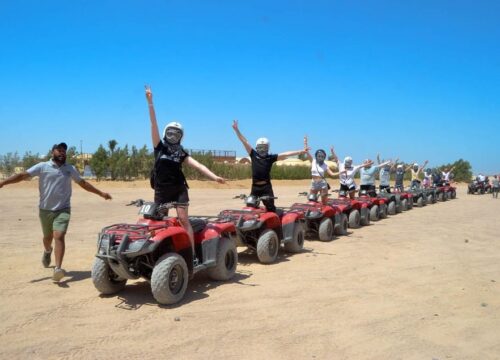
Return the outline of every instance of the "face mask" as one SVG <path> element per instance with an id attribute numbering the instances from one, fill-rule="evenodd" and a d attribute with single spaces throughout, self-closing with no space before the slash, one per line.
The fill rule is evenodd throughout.
<path id="1" fill-rule="evenodd" d="M 178 144 L 180 141 L 182 137 L 182 131 L 178 129 L 172 128 L 168 128 L 165 135 L 165 139 L 168 143 L 173 144 Z"/>
<path id="2" fill-rule="evenodd" d="M 256 146 L 256 152 L 257 152 L 259 156 L 264 157 L 268 156 L 269 146 L 265 144 L 260 144 Z"/>

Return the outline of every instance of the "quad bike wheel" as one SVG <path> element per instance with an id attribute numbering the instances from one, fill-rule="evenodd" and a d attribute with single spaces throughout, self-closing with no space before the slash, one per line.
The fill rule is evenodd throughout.
<path id="1" fill-rule="evenodd" d="M 429 204 L 433 203 L 433 197 L 430 193 L 427 197 L 427 203 Z"/>
<path id="2" fill-rule="evenodd" d="M 424 201 L 422 196 L 420 196 L 417 200 L 417 207 L 423 207 Z"/>
<path id="3" fill-rule="evenodd" d="M 402 211 L 406 211 L 409 210 L 408 203 L 407 199 L 402 199 L 401 202 L 401 207 Z"/>
<path id="4" fill-rule="evenodd" d="M 379 217 L 380 219 L 384 219 L 388 217 L 388 205 L 386 204 L 381 204 L 379 208 Z"/>
<path id="5" fill-rule="evenodd" d="M 333 224 L 332 219 L 328 218 L 323 218 L 320 224 L 318 232 L 320 242 L 321 241 L 329 241 L 333 239 L 334 235 L 334 228 Z"/>
<path id="6" fill-rule="evenodd" d="M 294 229 L 292 241 L 285 243 L 284 246 L 285 251 L 293 253 L 298 253 L 302 251 L 304 243 L 305 233 L 304 227 L 303 223 L 299 222 L 294 223 Z"/>
<path id="7" fill-rule="evenodd" d="M 456 197 L 456 191 L 452 191 L 451 194 L 451 199 L 455 199 Z"/>
<path id="8" fill-rule="evenodd" d="M 396 213 L 396 203 L 394 201 L 390 201 L 392 202 L 389 202 L 388 207 L 388 214 L 391 215 L 395 215 Z"/>
<path id="9" fill-rule="evenodd" d="M 348 221 L 349 227 L 354 229 L 360 227 L 360 214 L 358 210 L 356 209 L 354 209 L 350 212 Z"/>
<path id="10" fill-rule="evenodd" d="M 266 229 L 261 235 L 258 240 L 257 245 L 257 256 L 260 262 L 264 264 L 268 264 L 273 263 L 276 259 L 278 255 L 279 245 L 279 240 L 277 235 L 275 231 L 270 229 Z"/>
<path id="11" fill-rule="evenodd" d="M 210 268 L 206 271 L 211 279 L 219 281 L 226 281 L 232 278 L 236 271 L 237 263 L 238 259 L 238 255 L 235 243 L 226 237 L 221 237 L 219 241 L 219 245 L 217 250 L 216 259 L 216 266 Z"/>
<path id="12" fill-rule="evenodd" d="M 183 298 L 187 287 L 189 275 L 186 263 L 183 257 L 176 253 L 168 253 L 159 258 L 153 269 L 151 279 L 151 287 L 153 296 L 158 303 L 166 305 L 177 303 Z"/>
<path id="13" fill-rule="evenodd" d="M 119 277 L 116 273 L 112 271 L 110 267 L 106 261 L 102 259 L 96 257 L 92 268 L 91 275 L 93 283 L 96 288 L 100 293 L 108 295 L 118 292 L 124 288 L 126 284 L 127 280 Z"/>
<path id="14" fill-rule="evenodd" d="M 413 199 L 414 198 L 410 198 L 408 201 L 407 207 L 409 210 L 413 209 L 414 204 Z"/>
<path id="15" fill-rule="evenodd" d="M 378 221 L 379 219 L 379 206 L 375 204 L 371 207 L 370 212 L 370 216 L 369 214 L 370 221 Z"/>
<path id="16" fill-rule="evenodd" d="M 340 223 L 335 225 L 334 227 L 334 231 L 335 235 L 346 235 L 347 233 L 348 223 L 348 219 L 346 214 L 342 213 L 341 215 L 340 213 Z"/>
<path id="17" fill-rule="evenodd" d="M 445 200 L 444 195 L 443 191 L 442 193 L 441 191 L 438 196 L 439 201 L 441 201 L 441 202 Z"/>
<path id="18" fill-rule="evenodd" d="M 360 224 L 363 226 L 368 226 L 370 223 L 370 209 L 366 208 L 361 208 L 360 217 Z M 373 206 L 375 206 L 374 204 Z"/>

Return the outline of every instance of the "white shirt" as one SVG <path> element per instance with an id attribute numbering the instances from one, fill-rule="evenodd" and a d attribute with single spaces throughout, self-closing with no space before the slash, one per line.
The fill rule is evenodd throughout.
<path id="1" fill-rule="evenodd" d="M 360 165 L 349 168 L 351 169 L 346 169 L 344 163 L 341 163 L 339 166 L 340 175 L 339 176 L 340 184 L 348 186 L 350 186 L 355 183 L 354 182 L 354 177 L 355 175 L 363 165 Z M 346 172 L 343 171 L 345 170 Z"/>
<path id="2" fill-rule="evenodd" d="M 316 159 L 314 159 L 312 160 L 311 171 L 311 175 L 314 177 L 325 177 L 324 175 L 328 168 L 328 166 L 324 161 L 322 165 L 317 164 Z"/>

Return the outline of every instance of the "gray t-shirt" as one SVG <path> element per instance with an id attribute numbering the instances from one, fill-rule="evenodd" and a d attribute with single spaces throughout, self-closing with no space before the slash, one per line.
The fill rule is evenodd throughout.
<path id="1" fill-rule="evenodd" d="M 375 177 L 377 169 L 377 167 L 376 166 L 372 166 L 369 168 L 361 168 L 360 170 L 360 174 L 361 182 L 360 180 L 361 185 L 375 185 Z"/>
<path id="2" fill-rule="evenodd" d="M 395 185 L 398 186 L 403 186 L 403 183 L 405 171 L 402 169 L 397 169 L 395 175 Z"/>
<path id="3" fill-rule="evenodd" d="M 390 173 L 391 173 L 390 169 L 386 169 L 384 166 L 380 169 L 379 174 L 380 186 L 389 186 L 390 184 Z"/>
<path id="4" fill-rule="evenodd" d="M 36 164 L 27 170 L 27 172 L 31 177 L 39 176 L 39 191 L 40 195 L 39 208 L 45 210 L 57 211 L 63 209 L 70 208 L 70 200 L 72 191 L 71 184 L 71 178 L 76 182 L 80 182 L 82 179 L 73 165 L 65 164 L 60 167 L 50 159 L 49 161 Z"/>

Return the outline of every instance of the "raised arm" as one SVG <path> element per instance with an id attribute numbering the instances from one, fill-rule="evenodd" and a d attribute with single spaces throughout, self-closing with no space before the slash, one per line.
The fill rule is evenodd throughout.
<path id="1" fill-rule="evenodd" d="M 330 149 L 332 159 L 337 165 L 338 168 L 339 166 L 339 161 L 338 157 L 335 152 L 333 146 L 331 146 Z"/>
<path id="2" fill-rule="evenodd" d="M 380 154 L 377 154 L 377 162 L 380 166 L 381 163 L 380 156 Z"/>
<path id="3" fill-rule="evenodd" d="M 304 149 L 300 150 L 284 152 L 279 154 L 278 155 L 277 159 L 280 160 L 282 160 L 292 156 L 303 154 L 307 154 L 308 153 L 310 149 L 307 145 L 307 142 L 304 142 Z"/>
<path id="4" fill-rule="evenodd" d="M 241 142 L 245 148 L 245 149 L 249 155 L 251 154 L 252 148 L 248 141 L 241 133 L 238 126 L 238 120 L 233 120 L 233 124 L 232 126 L 238 138 Z"/>
<path id="5" fill-rule="evenodd" d="M 312 161 L 313 159 L 313 158 L 309 151 L 310 148 L 308 146 L 308 140 L 307 136 L 308 135 L 304 136 L 304 148 L 307 149 L 306 156 L 308 160 Z"/>
<path id="6" fill-rule="evenodd" d="M 397 165 L 397 161 L 398 163 L 399 158 L 395 158 L 397 159 L 393 162 L 392 163 L 390 170 L 392 172 L 395 168 Z"/>
<path id="7" fill-rule="evenodd" d="M 186 164 L 194 168 L 203 174 L 207 177 L 219 183 L 225 183 L 225 179 L 222 179 L 224 178 L 218 176 L 211 171 L 204 165 L 200 163 L 196 160 L 190 156 L 188 156 L 185 160 Z"/>
<path id="8" fill-rule="evenodd" d="M 387 161 L 386 161 L 382 163 L 379 162 L 376 166 L 375 164 L 374 167 L 378 167 L 376 168 L 382 167 L 392 162 L 389 160 Z"/>
<path id="9" fill-rule="evenodd" d="M 15 174 L 2 181 L 0 181 L 0 188 L 1 188 L 5 185 L 16 183 L 26 180 L 28 180 L 31 176 L 26 172 L 21 172 L 23 173 Z"/>
<path id="10" fill-rule="evenodd" d="M 98 189 L 88 182 L 86 180 L 82 179 L 82 180 L 78 182 L 78 186 L 79 185 L 84 189 L 89 192 L 96 194 L 103 198 L 107 200 L 111 200 L 112 198 L 110 194 L 102 191 Z"/>
<path id="11" fill-rule="evenodd" d="M 423 170 L 426 166 L 428 164 L 428 160 L 425 160 L 425 161 L 421 167 L 420 167 L 419 171 Z"/>
<path id="12" fill-rule="evenodd" d="M 151 125 L 151 133 L 153 148 L 157 148 L 156 147 L 160 142 L 161 141 L 160 137 L 156 118 L 153 101 L 153 97 L 152 93 L 151 88 L 149 85 L 145 85 L 145 93 L 148 105 Z"/>

